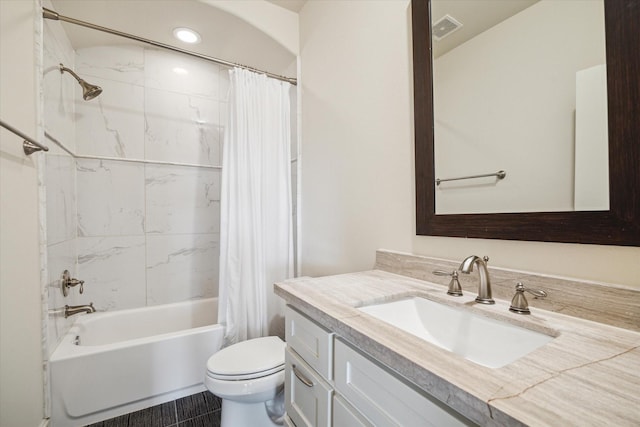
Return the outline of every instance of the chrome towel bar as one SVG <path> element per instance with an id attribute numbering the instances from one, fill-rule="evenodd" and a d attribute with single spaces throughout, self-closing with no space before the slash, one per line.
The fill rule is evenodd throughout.
<path id="1" fill-rule="evenodd" d="M 4 122 L 0 119 L 0 125 L 11 132 L 20 137 L 23 138 L 23 150 L 26 155 L 30 155 L 35 152 L 42 151 L 49 151 L 48 147 L 41 144 L 34 140 L 15 128 Z"/>
<path id="2" fill-rule="evenodd" d="M 503 170 L 501 170 L 495 173 L 476 175 L 461 177 L 442 179 L 438 178 L 437 180 L 436 178 L 436 183 L 438 186 L 442 182 L 460 180 L 479 178 L 495 176 L 496 177 L 500 180 L 504 179 L 506 176 L 506 172 Z"/>

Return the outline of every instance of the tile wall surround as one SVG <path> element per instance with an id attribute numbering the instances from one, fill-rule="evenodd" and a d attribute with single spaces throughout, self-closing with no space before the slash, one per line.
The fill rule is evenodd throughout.
<path id="1" fill-rule="evenodd" d="M 43 418 L 50 417 L 51 400 L 50 385 L 50 375 L 48 362 L 49 358 L 49 284 L 48 253 L 46 219 L 47 215 L 46 202 L 46 157 L 41 153 L 34 157 L 37 174 L 38 210 L 38 234 L 39 242 L 38 249 L 40 273 L 40 327 L 40 346 L 42 362 L 43 408 Z M 44 20 L 35 20 L 34 31 L 34 41 L 35 75 L 43 77 L 37 79 L 36 86 L 37 93 L 36 114 L 36 120 L 37 138 L 42 141 L 42 137 L 44 130 L 44 86 L 43 82 L 45 73 L 44 30 Z M 41 2 L 36 2 L 36 5 L 41 5 Z"/>
<path id="2" fill-rule="evenodd" d="M 43 156 L 44 164 L 44 193 L 45 205 L 44 226 L 46 241 L 46 288 L 43 293 L 46 297 L 48 315 L 42 328 L 47 331 L 46 356 L 50 355 L 59 340 L 66 332 L 73 322 L 73 318 L 65 319 L 63 313 L 64 304 L 73 305 L 84 303 L 84 299 L 79 295 L 77 287 L 70 290 L 68 298 L 63 297 L 60 278 L 64 270 L 69 270 L 72 277 L 77 277 L 77 267 L 76 164 L 75 159 L 52 143 L 46 141 L 49 151 Z M 75 128 L 74 124 L 75 110 L 74 98 L 77 84 L 71 76 L 61 74 L 59 70 L 60 62 L 73 70 L 75 61 L 75 53 L 59 22 L 43 20 L 43 76 L 42 87 L 44 126 L 46 131 L 65 141 L 71 149 L 75 149 Z"/>
<path id="3" fill-rule="evenodd" d="M 87 284 L 85 294 L 101 310 L 113 310 L 168 303 L 217 295 L 220 200 L 220 169 L 186 166 L 101 160 L 77 159 L 78 271 Z M 130 159 L 186 163 L 204 166 L 220 166 L 226 90 L 219 89 L 228 87 L 227 69 L 214 64 L 172 53 L 136 46 L 104 46 L 76 50 L 76 70 L 87 81 L 102 87 L 104 93 L 90 102 L 75 99 L 77 154 Z"/>
<path id="4" fill-rule="evenodd" d="M 216 296 L 218 292 L 218 274 L 222 148 L 229 84 L 228 67 L 167 51 L 135 45 L 101 46 L 74 50 L 59 21 L 44 20 L 44 49 L 43 110 L 45 130 L 77 155 L 109 157 L 101 160 L 74 158 L 51 142 L 44 175 L 48 269 L 48 335 L 47 354 L 51 354 L 75 319 L 64 319 L 63 306 L 92 303 L 98 311 L 124 309 Z M 58 70 L 61 62 L 88 82 L 103 87 L 101 95 L 90 101 L 83 101 L 81 89 L 73 77 Z M 81 296 L 77 287 L 64 299 L 60 287 L 60 275 L 65 268 L 75 277 L 86 282 Z M 297 158 L 296 89 L 292 93 L 292 157 Z M 297 188 L 293 182 L 293 209 L 295 222 Z M 297 164 L 292 163 L 292 179 L 297 179 Z M 155 164 L 143 161 L 168 162 L 191 165 Z M 122 161 L 117 159 L 139 160 L 143 162 Z"/>
<path id="5" fill-rule="evenodd" d="M 516 283 L 522 282 L 526 287 L 545 290 L 549 296 L 544 299 L 537 299 L 526 293 L 531 311 L 542 309 L 635 331 L 640 331 L 640 289 L 561 278 L 493 267 L 489 263 L 489 270 L 494 298 L 509 301 L 514 296 Z M 453 261 L 384 250 L 377 250 L 376 255 L 375 269 L 402 275 L 447 286 L 449 281 L 447 277 L 437 276 L 432 273 L 435 269 L 450 271 L 459 268 L 461 261 Z M 474 271 L 470 275 L 460 274 L 459 279 L 465 293 L 473 295 L 477 293 L 478 274 Z"/>
<path id="6" fill-rule="evenodd" d="M 220 169 L 210 167 L 221 165 L 222 136 L 228 86 L 228 69 L 214 64 L 172 53 L 135 46 L 107 46 L 74 50 L 59 22 L 45 20 L 44 49 L 44 129 L 78 154 L 118 158 L 188 163 L 194 166 L 135 163 L 113 160 L 75 159 L 54 145 L 46 158 L 46 217 L 49 297 L 48 344 L 50 355 L 75 318 L 64 319 L 61 309 L 66 305 L 93 303 L 97 310 L 125 309 L 217 295 L 220 200 Z M 84 79 L 103 88 L 102 95 L 90 101 L 82 101 L 80 88 L 72 77 L 57 70 L 61 61 Z M 86 282 L 82 296 L 75 287 L 68 298 L 63 298 L 60 286 L 60 274 L 65 269 Z"/>

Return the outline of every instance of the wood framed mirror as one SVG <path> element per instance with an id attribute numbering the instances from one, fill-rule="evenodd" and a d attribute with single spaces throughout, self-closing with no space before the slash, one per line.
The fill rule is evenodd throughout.
<path id="1" fill-rule="evenodd" d="M 413 65 L 414 73 L 415 169 L 416 185 L 416 234 L 420 235 L 593 244 L 629 246 L 640 246 L 640 0 L 604 0 L 605 16 L 609 143 L 609 211 L 585 211 L 467 214 L 436 214 L 434 151 L 434 124 L 430 0 L 412 0 Z"/>

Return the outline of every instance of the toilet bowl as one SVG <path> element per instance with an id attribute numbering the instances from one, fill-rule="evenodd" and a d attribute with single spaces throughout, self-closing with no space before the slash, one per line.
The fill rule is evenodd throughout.
<path id="1" fill-rule="evenodd" d="M 253 339 L 232 345 L 219 351 L 208 359 L 205 385 L 208 390 L 222 399 L 221 427 L 270 427 L 280 425 L 272 420 L 283 414 L 274 414 L 267 410 L 267 406 L 274 407 L 268 404 L 282 391 L 284 384 L 284 369 L 285 343 L 277 336 L 266 337 Z"/>

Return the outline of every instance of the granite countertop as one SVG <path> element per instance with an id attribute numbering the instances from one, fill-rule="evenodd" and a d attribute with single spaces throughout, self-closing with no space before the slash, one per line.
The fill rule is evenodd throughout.
<path id="1" fill-rule="evenodd" d="M 378 270 L 315 278 L 298 278 L 276 284 L 275 292 L 287 302 L 316 321 L 344 338 L 473 421 L 484 426 L 502 425 L 605 426 L 640 426 L 640 333 L 574 317 L 537 309 L 534 300 L 529 298 L 532 315 L 524 316 L 508 312 L 509 302 L 497 300 L 495 305 L 474 304 L 475 294 L 466 293 L 463 297 L 449 297 L 444 286 Z M 495 369 L 480 366 L 357 310 L 360 306 L 419 295 L 448 305 L 465 306 L 468 310 L 554 336 L 551 342 L 504 367 Z"/>

